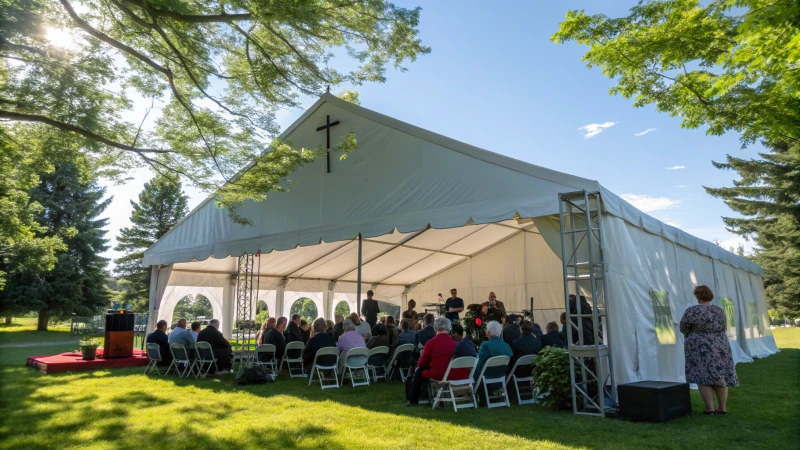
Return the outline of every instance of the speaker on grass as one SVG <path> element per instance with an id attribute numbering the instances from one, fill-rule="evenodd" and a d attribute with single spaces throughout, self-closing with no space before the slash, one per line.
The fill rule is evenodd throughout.
<path id="1" fill-rule="evenodd" d="M 652 381 L 641 381 L 618 386 L 619 412 L 620 417 L 628 420 L 654 422 L 665 422 L 669 420 L 691 414 L 691 404 L 688 383 Z"/>

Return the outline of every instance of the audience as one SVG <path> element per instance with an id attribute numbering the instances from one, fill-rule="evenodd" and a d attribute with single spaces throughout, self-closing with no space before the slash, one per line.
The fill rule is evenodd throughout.
<path id="1" fill-rule="evenodd" d="M 344 320 L 343 326 L 344 332 L 337 342 L 337 348 L 339 351 L 339 370 L 343 368 L 347 352 L 354 348 L 362 348 L 366 347 L 365 341 L 362 335 L 356 331 L 356 326 L 352 319 L 349 318 Z"/>
<path id="2" fill-rule="evenodd" d="M 426 345 L 427 341 L 433 338 L 436 334 L 434 327 L 434 323 L 435 317 L 429 313 L 424 316 L 424 327 L 418 333 L 418 338 L 419 344 Z"/>
<path id="3" fill-rule="evenodd" d="M 275 356 L 276 360 L 280 361 L 285 352 L 286 342 L 283 332 L 286 328 L 288 320 L 284 317 L 278 318 L 274 327 L 268 328 L 263 338 L 263 344 L 272 344 L 276 347 Z"/>
<path id="4" fill-rule="evenodd" d="M 329 319 L 326 319 L 326 333 L 330 335 L 332 337 L 334 337 L 334 329 L 335 325 L 333 321 Z"/>
<path id="5" fill-rule="evenodd" d="M 451 330 L 451 336 L 457 344 L 453 356 L 454 358 L 468 356 L 477 357 L 478 355 L 476 347 L 473 341 L 468 338 L 464 338 L 464 328 L 459 324 L 453 324 Z"/>
<path id="6" fill-rule="evenodd" d="M 232 351 L 232 347 L 230 343 L 218 329 L 220 322 L 216 319 L 211 319 L 206 327 L 198 335 L 198 342 L 206 342 L 210 344 L 216 361 L 216 365 L 219 370 L 218 375 L 229 373 L 231 367 Z"/>
<path id="7" fill-rule="evenodd" d="M 385 324 L 387 327 L 387 332 L 391 337 L 393 341 L 398 333 L 397 329 L 397 324 L 394 316 L 390 315 L 385 316 Z"/>
<path id="8" fill-rule="evenodd" d="M 538 354 L 542 347 L 542 343 L 536 336 L 532 334 L 533 329 L 531 321 L 525 320 L 520 327 L 521 331 L 521 336 L 512 342 L 512 347 L 513 355 L 509 363 L 509 367 L 513 367 L 517 360 L 523 356 Z M 531 375 L 531 367 L 522 367 L 517 369 L 516 373 L 517 377 L 526 377 Z"/>
<path id="9" fill-rule="evenodd" d="M 508 317 L 508 325 L 503 329 L 502 334 L 502 338 L 505 343 L 511 346 L 513 342 L 521 336 L 520 326 L 517 323 L 517 314 L 510 314 Z"/>
<path id="10" fill-rule="evenodd" d="M 541 339 L 541 346 L 544 347 L 552 346 L 560 348 L 566 348 L 565 343 L 561 340 L 561 336 L 559 332 L 559 325 L 555 322 L 549 322 L 546 327 L 547 332 Z"/>
<path id="11" fill-rule="evenodd" d="M 378 323 L 373 327 L 372 332 L 372 337 L 367 345 L 370 349 L 382 346 L 391 347 L 392 343 L 392 337 L 388 333 L 388 327 L 382 323 Z"/>
<path id="12" fill-rule="evenodd" d="M 344 316 L 338 313 L 334 315 L 335 320 L 334 331 L 334 339 L 338 341 L 339 337 L 344 333 L 343 326 Z"/>
<path id="13" fill-rule="evenodd" d="M 496 321 L 490 321 L 486 327 L 486 333 L 488 340 L 481 344 L 478 355 L 478 363 L 473 377 L 477 380 L 486 361 L 490 358 L 496 356 L 507 356 L 511 357 L 513 354 L 510 346 L 502 340 L 502 326 Z M 496 368 L 489 371 L 484 375 L 488 378 L 496 378 L 505 374 L 506 368 Z"/>
<path id="14" fill-rule="evenodd" d="M 182 344 L 186 349 L 189 357 L 193 359 L 194 358 L 195 340 L 190 331 L 186 329 L 187 321 L 185 318 L 180 318 L 177 323 L 176 327 L 171 332 L 168 337 L 168 342 L 170 345 L 175 344 Z"/>
<path id="15" fill-rule="evenodd" d="M 365 342 L 367 341 L 371 333 L 371 329 L 369 323 L 361 320 L 357 313 L 353 312 L 347 317 L 352 321 L 356 327 L 356 332 L 362 336 Z"/>
<path id="16" fill-rule="evenodd" d="M 291 322 L 288 323 L 287 333 L 286 338 L 287 342 L 303 341 L 303 332 L 300 327 L 301 323 L 301 318 L 299 314 L 294 314 L 292 317 Z"/>
<path id="17" fill-rule="evenodd" d="M 310 330 L 308 322 L 304 320 L 300 320 L 300 327 L 302 334 L 302 340 L 304 344 L 306 344 L 310 338 Z"/>
<path id="18" fill-rule="evenodd" d="M 191 323 L 191 329 L 190 333 L 192 336 L 195 343 L 196 343 L 197 339 L 197 337 L 201 329 L 201 322 L 197 321 Z"/>
<path id="19" fill-rule="evenodd" d="M 395 348 L 401 345 L 408 344 L 413 344 L 416 351 L 419 341 L 417 333 L 412 330 L 412 321 L 406 318 L 401 320 L 400 325 L 401 332 L 397 336 L 392 346 L 392 354 Z"/>
<path id="20" fill-rule="evenodd" d="M 410 388 L 407 393 L 408 406 L 417 406 L 419 401 L 424 381 L 432 379 L 437 380 L 442 380 L 453 356 L 456 347 L 456 343 L 449 335 L 452 325 L 452 321 L 447 318 L 439 318 L 434 321 L 433 328 L 437 334 L 427 342 L 421 355 Z"/>
<path id="21" fill-rule="evenodd" d="M 327 329 L 328 325 L 325 319 L 319 318 L 313 322 L 313 334 L 308 341 L 303 351 L 303 356 L 304 364 L 309 372 L 314 360 L 315 356 L 318 350 L 327 347 L 336 347 L 336 344 L 332 336 L 327 333 Z M 320 365 L 328 366 L 332 364 L 333 356 L 328 360 L 319 360 Z"/>
<path id="22" fill-rule="evenodd" d="M 408 304 L 408 309 L 402 313 L 401 318 L 404 319 L 415 320 L 417 315 L 416 311 L 415 310 L 416 304 L 415 300 L 411 299 L 410 299 L 407 304 Z"/>
<path id="23" fill-rule="evenodd" d="M 533 333 L 537 338 L 541 339 L 544 334 L 539 324 L 537 323 L 533 323 L 532 325 Z"/>
<path id="24" fill-rule="evenodd" d="M 172 355 L 169 348 L 169 339 L 166 333 L 168 324 L 166 320 L 159 320 L 156 325 L 156 329 L 147 335 L 146 340 L 146 344 L 154 343 L 159 346 L 161 360 L 158 364 L 159 366 L 170 365 L 172 361 Z"/>

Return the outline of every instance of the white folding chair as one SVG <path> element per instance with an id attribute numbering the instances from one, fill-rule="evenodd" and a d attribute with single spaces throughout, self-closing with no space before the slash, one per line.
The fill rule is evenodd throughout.
<path id="1" fill-rule="evenodd" d="M 495 356 L 486 360 L 484 365 L 477 380 L 477 386 L 479 390 L 482 385 L 488 409 L 489 408 L 499 407 L 503 406 L 510 407 L 510 403 L 507 395 L 506 376 L 505 372 L 499 377 L 494 376 L 491 378 L 486 378 L 487 369 L 494 369 L 498 371 L 503 366 L 506 370 L 511 357 L 505 356 Z M 489 390 L 488 384 L 499 384 L 502 389 L 502 393 L 491 394 Z M 492 403 L 492 399 L 500 399 L 501 401 Z"/>
<path id="2" fill-rule="evenodd" d="M 338 363 L 339 353 L 337 347 L 325 347 L 317 351 L 309 374 L 309 381 L 308 386 L 311 386 L 315 374 L 315 372 L 318 378 L 322 389 L 331 388 L 339 388 L 338 373 Z M 332 364 L 320 364 L 322 358 L 326 358 L 332 361 Z M 326 371 L 332 372 L 333 376 L 329 377 L 324 376 Z M 324 382 L 330 382 L 327 384 Z"/>
<path id="3" fill-rule="evenodd" d="M 160 354 L 160 348 L 158 344 L 152 343 L 148 343 L 146 346 L 146 352 L 149 359 L 149 362 L 145 369 L 144 374 L 147 375 L 151 373 L 154 369 L 158 375 L 161 375 L 160 370 L 157 365 L 159 363 L 163 360 Z"/>
<path id="4" fill-rule="evenodd" d="M 303 342 L 299 341 L 294 341 L 287 344 L 284 354 L 282 358 L 278 372 L 282 371 L 285 362 L 290 378 L 301 377 L 306 377 L 303 362 L 303 351 L 305 346 Z M 294 372 L 292 365 L 294 364 L 297 366 Z M 299 373 L 295 372 L 299 369 Z"/>
<path id="5" fill-rule="evenodd" d="M 513 385 L 518 401 L 519 405 L 536 403 L 536 399 L 533 394 L 532 385 L 531 365 L 536 356 L 537 355 L 526 355 L 519 358 L 515 363 L 506 378 L 506 386 Z M 529 374 L 525 377 L 517 377 L 516 374 L 517 368 L 527 366 L 526 374 Z M 521 387 L 525 387 L 529 390 L 531 398 L 529 399 L 522 399 Z"/>
<path id="6" fill-rule="evenodd" d="M 215 372 L 220 372 L 216 363 L 217 358 L 214 355 L 212 347 L 208 342 L 201 341 L 196 343 L 196 358 L 195 363 L 197 367 L 195 378 L 201 377 L 206 377 L 209 373 L 213 365 Z"/>
<path id="7" fill-rule="evenodd" d="M 276 372 L 276 362 L 275 358 L 276 350 L 276 346 L 272 344 L 263 344 L 256 347 L 255 352 L 255 363 L 257 367 L 262 367 L 265 371 L 268 367 L 272 372 Z"/>
<path id="8" fill-rule="evenodd" d="M 183 344 L 175 343 L 170 344 L 170 349 L 173 359 L 165 374 L 166 376 L 174 368 L 175 372 L 182 378 L 189 375 L 193 375 L 194 371 L 195 361 L 191 360 L 189 356 L 189 353 Z"/>
<path id="9" fill-rule="evenodd" d="M 349 350 L 345 357 L 343 364 L 340 382 L 343 386 L 345 377 L 350 378 L 353 387 L 365 385 L 369 385 L 370 381 L 369 372 L 367 368 L 367 363 L 369 356 L 369 350 L 365 347 L 360 347 Z M 362 370 L 364 377 L 364 381 L 356 381 L 354 372 L 357 373 Z"/>
<path id="10" fill-rule="evenodd" d="M 451 402 L 455 411 L 466 408 L 477 407 L 477 403 L 475 396 L 473 382 L 473 377 L 477 363 L 477 358 L 468 356 L 466 357 L 461 357 L 451 360 L 442 380 L 430 380 L 435 389 L 435 394 L 432 405 L 434 409 L 438 406 L 440 402 Z M 467 378 L 456 380 L 450 380 L 450 372 L 455 369 L 470 369 Z"/>
<path id="11" fill-rule="evenodd" d="M 372 380 L 376 382 L 380 377 L 387 381 L 387 369 L 386 365 L 389 359 L 388 355 L 389 351 L 389 347 L 385 346 L 381 346 L 370 349 L 369 355 L 367 363 L 367 367 L 371 374 Z"/>
<path id="12" fill-rule="evenodd" d="M 403 344 L 397 347 L 391 359 L 386 366 L 388 370 L 387 371 L 386 380 L 390 381 L 391 380 L 395 370 L 399 373 L 401 379 L 404 383 L 412 375 L 413 367 L 413 358 L 414 344 L 408 343 L 410 344 Z"/>

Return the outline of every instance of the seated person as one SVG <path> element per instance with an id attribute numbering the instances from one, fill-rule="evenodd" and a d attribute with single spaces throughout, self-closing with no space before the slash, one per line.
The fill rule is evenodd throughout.
<path id="1" fill-rule="evenodd" d="M 170 345 L 175 344 L 182 344 L 187 351 L 188 355 L 187 355 L 190 359 L 194 359 L 195 347 L 195 340 L 192 336 L 190 331 L 186 329 L 187 321 L 185 318 L 180 318 L 176 326 L 170 333 L 168 337 L 168 342 Z"/>
<path id="2" fill-rule="evenodd" d="M 521 326 L 521 336 L 512 342 L 512 347 L 513 355 L 509 363 L 509 368 L 513 367 L 517 360 L 523 356 L 538 354 L 542 347 L 541 341 L 532 333 L 533 330 L 531 321 L 525 320 Z M 516 372 L 516 377 L 527 377 L 531 375 L 531 367 L 519 367 Z"/>
<path id="3" fill-rule="evenodd" d="M 504 315 L 506 311 L 503 302 L 497 300 L 496 296 L 494 292 L 490 292 L 488 297 L 488 301 L 483 303 L 488 306 L 488 310 L 499 309 Z"/>
<path id="4" fill-rule="evenodd" d="M 372 337 L 369 342 L 367 346 L 370 350 L 371 349 L 382 346 L 391 347 L 391 338 L 387 332 L 387 326 L 381 323 L 377 323 L 374 328 L 373 326 L 372 333 Z"/>
<path id="5" fill-rule="evenodd" d="M 304 365 L 309 372 L 312 365 L 317 351 L 326 347 L 336 347 L 336 344 L 332 336 L 327 333 L 327 325 L 326 320 L 322 318 L 318 318 L 313 323 L 313 334 L 308 341 L 303 351 L 303 355 Z M 321 358 L 317 361 L 320 365 L 327 366 L 333 364 L 334 356 Z"/>
<path id="6" fill-rule="evenodd" d="M 433 338 L 436 334 L 434 327 L 434 315 L 429 313 L 424 316 L 424 328 L 418 331 L 418 340 L 420 344 L 425 345 L 427 341 Z"/>
<path id="7" fill-rule="evenodd" d="M 334 315 L 335 320 L 334 331 L 333 333 L 334 339 L 338 341 L 339 337 L 344 333 L 343 326 L 344 316 L 338 313 Z"/>
<path id="8" fill-rule="evenodd" d="M 339 351 L 339 369 L 341 370 L 344 365 L 346 356 L 349 351 L 354 348 L 365 348 L 366 346 L 364 338 L 356 330 L 356 326 L 350 318 L 344 320 L 343 325 L 344 332 L 337 342 L 337 348 Z"/>
<path id="9" fill-rule="evenodd" d="M 538 338 L 541 339 L 544 334 L 539 324 L 537 323 L 532 323 L 533 334 Z"/>
<path id="10" fill-rule="evenodd" d="M 464 338 L 464 328 L 459 324 L 454 324 L 451 329 L 451 336 L 457 344 L 454 353 L 453 358 L 468 356 L 477 357 L 478 353 L 474 342 L 468 338 Z"/>
<path id="11" fill-rule="evenodd" d="M 508 317 L 508 323 L 503 329 L 502 334 L 502 338 L 505 343 L 511 346 L 514 341 L 521 336 L 520 326 L 517 323 L 517 314 L 510 314 Z"/>
<path id="12" fill-rule="evenodd" d="M 171 364 L 172 360 L 172 355 L 169 346 L 168 337 L 166 333 L 168 324 L 166 320 L 159 320 L 154 331 L 148 334 L 146 338 L 146 344 L 154 343 L 159 346 L 161 361 L 157 364 L 160 366 L 167 366 Z"/>
<path id="13" fill-rule="evenodd" d="M 232 354 L 232 347 L 228 340 L 223 337 L 222 333 L 218 330 L 220 323 L 218 319 L 211 319 L 206 327 L 198 335 L 198 342 L 206 342 L 210 344 L 216 361 L 216 366 L 219 370 L 218 374 L 225 374 L 229 372 L 231 368 Z"/>
<path id="14" fill-rule="evenodd" d="M 418 366 L 415 372 L 411 386 L 407 393 L 408 406 L 417 406 L 422 392 L 423 383 L 428 380 L 442 380 L 449 365 L 455 350 L 456 343 L 449 335 L 452 325 L 452 320 L 442 317 L 435 320 L 433 325 L 436 335 L 426 343 L 419 360 Z"/>
<path id="15" fill-rule="evenodd" d="M 333 321 L 334 320 L 326 319 L 326 333 L 330 335 L 332 338 L 334 335 L 334 329 L 335 325 Z"/>
<path id="16" fill-rule="evenodd" d="M 191 329 L 190 333 L 192 336 L 196 344 L 198 334 L 201 330 L 201 322 L 197 321 L 191 323 Z"/>
<path id="17" fill-rule="evenodd" d="M 301 318 L 299 314 L 293 314 L 291 322 L 287 323 L 286 338 L 287 342 L 303 341 L 303 332 L 300 327 L 301 323 Z"/>
<path id="18" fill-rule="evenodd" d="M 308 322 L 304 320 L 300 320 L 300 328 L 302 332 L 302 340 L 304 344 L 306 344 L 310 338 L 310 334 L 311 330 L 310 330 Z"/>
<path id="19" fill-rule="evenodd" d="M 391 315 L 384 316 L 386 319 L 385 325 L 387 326 L 387 332 L 391 338 L 393 342 L 398 333 L 397 329 L 397 324 L 395 320 L 395 317 Z"/>
<path id="20" fill-rule="evenodd" d="M 361 335 L 365 342 L 369 339 L 371 332 L 370 324 L 365 321 L 361 319 L 357 313 L 353 312 L 347 317 L 352 321 L 356 328 L 356 332 Z"/>
<path id="21" fill-rule="evenodd" d="M 496 356 L 507 356 L 511 357 L 513 354 L 511 347 L 502 340 L 502 328 L 499 322 L 495 321 L 490 321 L 486 327 L 486 333 L 488 340 L 481 344 L 478 355 L 478 363 L 474 373 L 474 379 L 477 381 L 484 365 L 489 358 Z M 506 367 L 491 368 L 484 376 L 487 378 L 498 378 L 506 374 Z"/>
<path id="22" fill-rule="evenodd" d="M 402 367 L 406 367 L 413 363 L 413 355 L 414 355 L 419 343 L 417 333 L 412 330 L 412 322 L 408 319 L 402 319 L 400 323 L 400 328 L 401 332 L 398 334 L 391 347 L 389 356 L 392 357 L 397 347 L 406 344 L 412 344 L 415 349 L 411 352 L 411 356 L 407 361 L 403 361 Z"/>
<path id="23" fill-rule="evenodd" d="M 546 325 L 547 333 L 541 337 L 541 344 L 543 348 L 545 347 L 552 346 L 560 348 L 566 348 L 565 343 L 561 340 L 561 336 L 559 332 L 559 325 L 555 322 L 551 322 Z"/>
<path id="24" fill-rule="evenodd" d="M 283 332 L 286 328 L 288 321 L 286 317 L 281 317 L 276 320 L 276 325 L 268 329 L 262 338 L 263 344 L 271 344 L 276 347 L 275 358 L 278 362 L 282 358 L 285 352 L 286 342 Z"/>
<path id="25" fill-rule="evenodd" d="M 416 311 L 415 310 L 416 304 L 415 300 L 411 299 L 408 302 L 408 309 L 402 313 L 401 318 L 404 319 L 415 320 L 417 315 Z"/>

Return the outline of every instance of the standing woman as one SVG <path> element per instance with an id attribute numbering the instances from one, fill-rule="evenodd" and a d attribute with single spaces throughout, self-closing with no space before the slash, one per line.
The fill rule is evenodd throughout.
<path id="1" fill-rule="evenodd" d="M 728 393 L 728 386 L 737 386 L 738 382 L 732 357 L 730 344 L 726 334 L 727 325 L 724 310 L 711 304 L 713 293 L 706 285 L 696 286 L 693 292 L 699 304 L 686 309 L 680 324 L 680 331 L 685 336 L 684 345 L 686 382 L 697 384 L 705 406 L 704 415 L 727 414 L 726 405 Z M 713 406 L 715 394 L 717 399 L 717 407 Z"/>

